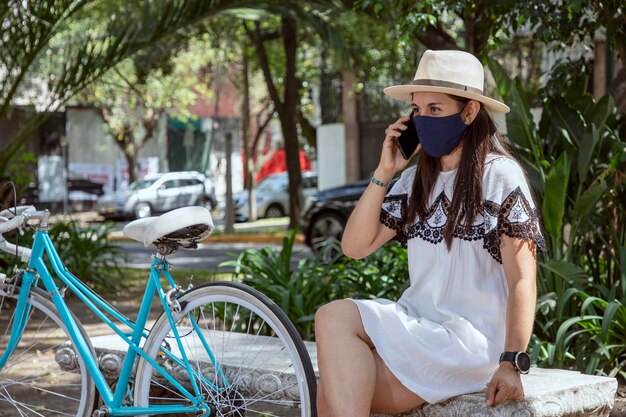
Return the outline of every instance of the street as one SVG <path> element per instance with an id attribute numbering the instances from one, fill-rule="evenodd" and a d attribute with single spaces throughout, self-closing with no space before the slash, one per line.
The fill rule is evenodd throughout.
<path id="1" fill-rule="evenodd" d="M 181 269 L 205 269 L 213 272 L 233 270 L 233 268 L 219 267 L 220 263 L 230 260 L 235 260 L 240 253 L 247 249 L 260 249 L 266 247 L 271 247 L 277 250 L 281 250 L 281 245 L 277 244 L 257 243 L 229 243 L 214 242 L 210 243 L 200 243 L 198 249 L 193 250 L 189 249 L 181 249 L 174 254 L 166 258 L 172 263 L 174 268 Z M 154 247 L 144 247 L 141 243 L 130 241 L 117 241 L 116 244 L 121 247 L 128 260 L 123 266 L 137 268 L 150 268 L 151 256 L 155 252 Z M 300 244 L 295 244 L 292 257 L 295 263 L 302 259 L 312 257 L 312 253 L 307 246 Z"/>
<path id="2" fill-rule="evenodd" d="M 235 224 L 235 229 L 239 234 L 234 236 L 241 236 L 241 242 L 220 242 L 202 243 L 198 245 L 198 249 L 181 249 L 167 258 L 177 269 L 204 269 L 214 272 L 222 272 L 232 270 L 232 267 L 218 267 L 222 262 L 236 260 L 240 253 L 247 249 L 261 249 L 265 247 L 271 247 L 279 251 L 283 245 L 276 243 L 259 243 L 253 242 L 255 234 L 267 230 L 287 229 L 288 218 L 280 218 L 276 219 L 264 219 L 260 221 Z M 123 266 L 137 268 L 149 268 L 151 261 L 151 256 L 155 251 L 153 246 L 145 247 L 138 242 L 127 240 L 116 240 L 116 244 L 121 247 L 128 260 Z M 311 250 L 303 244 L 295 244 L 292 257 L 295 264 L 302 259 L 313 257 Z M 214 216 L 215 230 L 223 230 L 223 219 L 219 216 Z M 118 222 L 116 229 L 119 236 L 127 222 Z"/>

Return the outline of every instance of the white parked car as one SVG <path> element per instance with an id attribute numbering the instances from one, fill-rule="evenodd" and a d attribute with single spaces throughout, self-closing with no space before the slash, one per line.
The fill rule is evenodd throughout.
<path id="1" fill-rule="evenodd" d="M 288 172 L 282 172 L 267 176 L 257 184 L 255 192 L 258 218 L 269 218 L 282 217 L 289 214 Z M 234 213 L 236 221 L 247 221 L 249 213 L 248 191 L 242 191 L 233 196 Z M 303 189 L 303 195 L 306 202 L 307 197 L 317 194 L 317 175 L 313 172 L 307 171 L 302 173 Z"/>
<path id="2" fill-rule="evenodd" d="M 203 174 L 195 171 L 184 171 L 152 174 L 132 183 L 125 189 L 110 194 L 106 194 L 98 198 L 96 205 L 99 214 L 107 218 L 118 217 L 126 217 L 143 218 L 148 217 L 155 213 L 162 213 L 181 207 L 201 205 L 213 209 L 217 203 L 212 184 Z"/>

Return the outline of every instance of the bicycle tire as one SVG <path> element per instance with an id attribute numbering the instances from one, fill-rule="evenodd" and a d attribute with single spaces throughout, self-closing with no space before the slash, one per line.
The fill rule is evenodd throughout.
<path id="1" fill-rule="evenodd" d="M 257 290 L 241 284 L 229 282 L 217 282 L 202 285 L 187 292 L 178 299 L 182 307 L 182 312 L 173 314 L 185 351 L 195 372 L 202 372 L 203 377 L 218 387 L 219 393 L 204 383 L 200 387 L 206 405 L 211 408 L 211 416 L 231 416 L 256 415 L 289 417 L 293 416 L 308 417 L 315 416 L 316 379 L 310 357 L 303 342 L 292 323 L 275 303 Z M 139 358 L 135 381 L 134 401 L 136 406 L 146 407 L 155 404 L 181 403 L 181 394 L 172 389 L 147 361 Z M 157 362 L 168 369 L 187 388 L 192 387 L 185 369 L 163 358 L 162 347 L 168 345 L 175 351 L 176 340 L 170 337 L 171 327 L 166 315 L 162 313 L 153 326 L 144 346 L 150 358 L 155 358 L 161 353 Z M 203 348 L 198 350 L 199 340 L 197 333 L 190 328 L 190 313 L 202 327 L 202 333 L 217 359 L 218 367 L 198 357 L 207 355 Z M 218 375 L 219 367 L 223 367 L 231 387 L 227 388 Z M 158 397 L 154 395 L 157 390 L 166 391 L 168 398 Z M 272 357 L 274 370 L 266 360 Z M 265 329 L 267 334 L 260 335 Z"/>
<path id="2" fill-rule="evenodd" d="M 93 411 L 95 396 L 95 386 L 82 358 L 77 355 L 71 345 L 69 333 L 56 308 L 43 291 L 33 288 L 28 299 L 31 308 L 27 323 L 19 343 L 5 365 L 0 370 L 0 417 L 18 416 L 43 416 L 47 417 L 66 416 L 89 417 Z M 20 288 L 15 287 L 13 292 L 9 284 L 0 284 L 0 356 L 5 351 L 14 319 L 16 303 Z M 74 317 L 78 328 L 85 337 L 86 334 L 80 322 Z"/>

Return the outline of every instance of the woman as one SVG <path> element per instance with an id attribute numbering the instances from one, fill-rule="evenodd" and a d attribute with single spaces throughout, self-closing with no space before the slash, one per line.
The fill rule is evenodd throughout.
<path id="1" fill-rule="evenodd" d="M 358 258 L 366 257 L 394 237 L 407 244 L 411 285 L 397 302 L 382 299 L 334 301 L 320 308 L 315 319 L 320 383 L 318 389 L 318 412 L 320 416 L 368 416 L 370 412 L 395 413 L 407 411 L 427 403 L 435 403 L 457 395 L 484 390 L 489 406 L 524 397 L 520 374 L 528 372 L 530 361 L 525 351 L 532 332 L 536 296 L 535 277 L 535 251 L 544 249 L 537 213 L 524 173 L 510 155 L 489 113 L 508 113 L 508 106 L 483 95 L 484 68 L 473 55 L 459 51 L 425 51 L 412 84 L 388 87 L 383 91 L 393 98 L 411 102 L 412 114 L 398 120 L 387 129 L 380 161 L 372 179 L 349 219 L 342 240 L 342 249 L 347 256 Z M 419 153 L 417 165 L 405 170 L 408 163 L 398 151 L 396 140 L 407 127 L 406 123 L 414 123 L 421 143 L 412 155 Z M 386 184 L 403 169 L 401 177 L 387 194 Z"/>

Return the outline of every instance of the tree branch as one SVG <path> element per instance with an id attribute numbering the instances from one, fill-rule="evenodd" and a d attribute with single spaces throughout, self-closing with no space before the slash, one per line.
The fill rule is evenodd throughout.
<path id="1" fill-rule="evenodd" d="M 261 36 L 261 32 L 259 23 L 255 21 L 255 31 L 250 30 L 244 21 L 243 26 L 250 40 L 255 47 L 259 60 L 260 65 L 272 100 L 276 109 L 281 113 L 279 109 L 283 107 L 283 103 L 273 80 L 267 55 L 262 41 L 260 40 Z"/>
<path id="2" fill-rule="evenodd" d="M 440 23 L 438 27 L 428 26 L 425 32 L 419 39 L 422 43 L 430 49 L 438 50 L 443 49 L 447 49 L 458 50 L 459 48 L 453 38 L 449 35 L 447 33 Z"/>
<path id="3" fill-rule="evenodd" d="M 252 144 L 251 150 L 253 154 L 256 154 L 259 141 L 260 141 L 261 136 L 267 127 L 269 123 L 272 119 L 276 111 L 274 106 L 270 111 L 268 111 L 267 116 L 263 123 L 259 123 L 260 118 L 263 111 L 259 112 L 256 117 L 257 123 L 258 128 L 255 134 Z M 270 110 L 267 109 L 267 105 L 265 110 Z"/>

